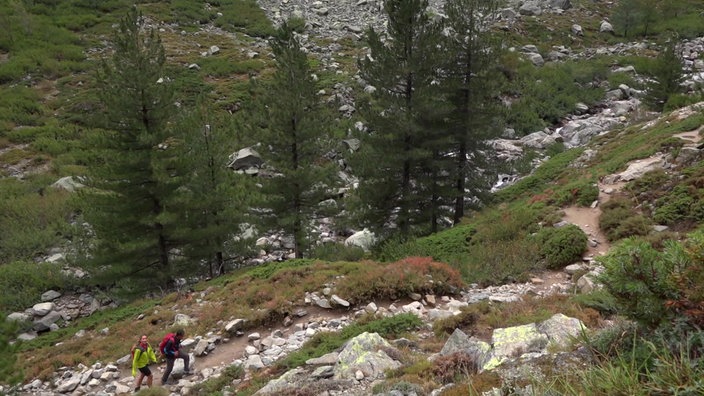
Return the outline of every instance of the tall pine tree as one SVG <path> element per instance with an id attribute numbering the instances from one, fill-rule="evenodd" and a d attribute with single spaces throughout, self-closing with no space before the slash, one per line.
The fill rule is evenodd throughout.
<path id="1" fill-rule="evenodd" d="M 176 119 L 179 111 L 174 102 L 174 93 L 164 73 L 165 53 L 159 36 L 153 28 L 146 28 L 139 12 L 132 8 L 121 21 L 113 39 L 114 51 L 111 58 L 104 60 L 98 74 L 98 94 L 104 110 L 96 118 L 105 132 L 91 140 L 97 161 L 89 167 L 88 186 L 83 192 L 86 219 L 94 231 L 97 239 L 91 260 L 96 282 L 110 285 L 119 284 L 125 289 L 143 293 L 139 288 L 167 283 L 173 277 L 170 251 L 180 244 L 173 237 L 175 215 L 166 204 L 178 186 L 165 163 L 172 162 L 175 152 L 170 148 L 171 121 Z"/>
<path id="2" fill-rule="evenodd" d="M 448 0 L 445 5 L 446 21 L 446 32 L 444 46 L 447 50 L 445 74 L 442 80 L 443 90 L 449 102 L 447 118 L 448 124 L 448 135 L 452 140 L 452 145 L 448 147 L 455 164 L 449 171 L 454 189 L 452 196 L 454 202 L 453 223 L 457 225 L 464 216 L 465 205 L 469 197 L 476 198 L 489 188 L 487 176 L 483 170 L 489 169 L 486 153 L 490 152 L 485 144 L 488 139 L 500 136 L 502 128 L 501 116 L 502 110 L 498 97 L 503 78 L 499 70 L 501 43 L 491 31 L 490 25 L 496 10 L 496 2 L 492 0 Z"/>
<path id="3" fill-rule="evenodd" d="M 670 97 L 677 94 L 682 93 L 683 89 L 681 83 L 684 79 L 684 75 L 682 69 L 682 60 L 675 43 L 672 40 L 663 47 L 653 63 L 652 69 L 652 79 L 646 83 L 646 95 L 643 102 L 650 108 L 657 111 L 663 111 Z"/>
<path id="4" fill-rule="evenodd" d="M 296 258 L 303 257 L 310 246 L 312 233 L 311 225 L 322 209 L 320 204 L 335 187 L 336 165 L 324 157 L 332 146 L 330 131 L 331 124 L 317 94 L 317 90 L 308 59 L 291 26 L 284 22 L 270 42 L 276 61 L 276 70 L 271 81 L 259 83 L 255 108 L 250 113 L 249 129 L 261 142 L 260 153 L 272 173 L 271 177 L 261 179 L 263 200 L 259 204 L 262 223 L 267 230 L 280 230 L 293 237 Z"/>
<path id="5" fill-rule="evenodd" d="M 385 11 L 388 17 L 388 31 L 386 38 L 371 28 L 367 32 L 366 39 L 371 53 L 359 62 L 360 74 L 365 81 L 376 88 L 367 103 L 362 103 L 359 109 L 369 124 L 369 132 L 361 135 L 362 145 L 353 167 L 360 176 L 359 195 L 360 209 L 364 224 L 379 232 L 393 224 L 401 236 L 407 236 L 414 232 L 414 225 L 423 220 L 421 214 L 428 203 L 432 201 L 435 188 L 423 184 L 434 171 L 425 167 L 437 152 L 431 143 L 436 141 L 427 135 L 426 124 L 432 122 L 428 114 L 433 93 L 438 58 L 435 53 L 438 43 L 437 31 L 427 16 L 428 1 L 424 0 L 390 0 L 385 2 Z"/>
<path id="6" fill-rule="evenodd" d="M 228 158 L 238 147 L 239 142 L 232 132 L 232 127 L 222 120 L 208 116 L 207 110 L 201 106 L 199 111 L 194 112 L 187 117 L 175 128 L 178 141 L 177 150 L 179 154 L 174 164 L 180 187 L 169 203 L 178 208 L 180 217 L 178 222 L 180 226 L 177 231 L 178 239 L 184 242 L 183 254 L 186 258 L 186 263 L 205 263 L 207 274 L 211 278 L 225 273 L 228 261 L 232 261 L 243 252 L 244 246 L 237 242 L 236 233 L 240 232 L 240 225 L 246 222 L 245 215 L 248 211 L 249 203 L 254 187 L 253 179 L 243 174 L 238 174 L 227 167 Z M 180 272 L 201 273 L 200 266 L 191 264 L 186 268 L 182 268 Z"/>

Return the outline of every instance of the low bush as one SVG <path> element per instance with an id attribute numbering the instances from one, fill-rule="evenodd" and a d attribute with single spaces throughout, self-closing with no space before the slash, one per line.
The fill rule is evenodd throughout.
<path id="1" fill-rule="evenodd" d="M 448 355 L 441 356 L 434 360 L 432 370 L 433 375 L 439 383 L 445 384 L 459 381 L 463 378 L 469 377 L 473 374 L 477 373 L 480 367 L 480 362 L 477 362 L 473 357 L 465 353 L 459 352 Z"/>
<path id="2" fill-rule="evenodd" d="M 459 265 L 463 280 L 467 283 L 476 283 L 482 286 L 496 285 L 506 283 L 528 281 L 528 274 L 532 271 L 544 269 L 540 259 L 540 247 L 528 238 L 520 238 L 515 240 L 505 241 L 492 241 L 479 243 L 471 247 L 469 254 L 465 256 Z"/>
<path id="3" fill-rule="evenodd" d="M 672 225 L 686 220 L 697 221 L 704 220 L 704 204 L 702 204 L 702 199 L 704 195 L 694 186 L 679 184 L 673 190 L 656 201 L 655 205 L 656 207 L 653 214 L 653 220 L 659 224 Z"/>
<path id="4" fill-rule="evenodd" d="M 625 198 L 616 197 L 602 204 L 602 214 L 599 219 L 599 227 L 611 242 L 616 241 L 631 236 L 645 235 L 650 231 L 651 221 L 645 217 L 637 213 L 632 207 L 631 201 Z"/>
<path id="5" fill-rule="evenodd" d="M 435 335 L 439 337 L 445 334 L 451 334 L 457 329 L 464 330 L 466 334 L 470 328 L 475 325 L 478 319 L 479 315 L 474 309 L 469 309 L 465 307 L 460 308 L 460 313 L 446 318 L 439 319 L 433 322 L 433 330 Z"/>
<path id="6" fill-rule="evenodd" d="M 535 237 L 540 246 L 540 251 L 546 262 L 549 269 L 560 269 L 581 259 L 582 254 L 587 250 L 587 236 L 578 226 L 571 224 L 566 226 L 557 228 L 544 228 L 539 231 Z"/>
<path id="7" fill-rule="evenodd" d="M 17 311 L 21 312 L 37 303 L 44 292 L 51 289 L 56 289 L 60 290 L 69 284 L 68 279 L 62 273 L 60 267 L 54 264 L 44 263 L 38 263 L 23 261 L 15 261 L 0 266 L 0 288 L 4 291 L 0 296 L 0 313 L 5 315 L 13 311 Z"/>
<path id="8" fill-rule="evenodd" d="M 349 246 L 338 243 L 324 243 L 313 248 L 310 254 L 310 257 L 316 259 L 326 261 L 359 261 L 365 256 L 365 252 L 361 247 L 355 246 Z"/>
<path id="9" fill-rule="evenodd" d="M 447 264 L 433 261 L 431 257 L 409 257 L 390 264 L 371 266 L 362 272 L 358 272 L 353 276 L 347 276 L 339 280 L 336 286 L 338 294 L 346 297 L 352 303 L 371 301 L 381 298 L 397 298 L 411 293 L 430 294 L 455 294 L 464 284 L 458 271 Z"/>
<path id="10" fill-rule="evenodd" d="M 11 191 L 0 192 L 0 229 L 4 230 L 0 241 L 0 263 L 16 260 L 31 260 L 40 254 L 44 254 L 50 248 L 60 245 L 70 232 L 68 220 L 74 212 L 75 202 L 71 201 L 68 193 L 32 183 L 20 183 L 12 179 L 0 180 L 0 188 L 21 188 L 17 195 L 10 195 Z M 12 186 L 17 183 L 21 186 Z"/>
<path id="11" fill-rule="evenodd" d="M 203 382 L 197 384 L 192 388 L 196 395 L 200 395 L 204 394 L 208 395 L 217 392 L 221 392 L 233 383 L 234 380 L 243 379 L 245 374 L 244 366 L 237 364 L 233 364 L 226 367 L 219 376 L 214 376 Z"/>
<path id="12" fill-rule="evenodd" d="M 428 256 L 432 257 L 436 260 L 453 264 L 457 262 L 458 257 L 466 254 L 469 249 L 470 241 L 472 237 L 476 232 L 475 226 L 471 225 L 458 225 L 454 227 L 437 233 L 432 235 L 407 241 L 392 239 L 383 242 L 376 248 L 375 257 L 382 261 L 396 261 L 411 256 Z"/>
<path id="13" fill-rule="evenodd" d="M 655 328 L 665 323 L 670 323 L 677 319 L 683 319 L 692 325 L 697 326 L 704 324 L 704 312 L 699 308 L 704 301 L 704 287 L 700 282 L 704 280 L 704 233 L 700 231 L 690 235 L 688 240 L 684 242 L 668 241 L 664 243 L 665 247 L 661 253 L 643 240 L 632 238 L 625 239 L 600 260 L 605 268 L 605 272 L 598 277 L 609 293 L 614 296 L 619 307 L 619 312 L 631 319 L 651 328 Z"/>
<path id="14" fill-rule="evenodd" d="M 595 201 L 598 199 L 599 190 L 596 182 L 586 178 L 580 178 L 565 185 L 560 188 L 560 193 L 556 195 L 554 204 L 558 206 L 564 206 L 574 204 L 584 207 L 588 207 Z"/>

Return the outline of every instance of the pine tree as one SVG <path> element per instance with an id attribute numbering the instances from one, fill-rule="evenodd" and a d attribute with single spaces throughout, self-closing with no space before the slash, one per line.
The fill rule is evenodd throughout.
<path id="1" fill-rule="evenodd" d="M 141 281 L 142 285 L 166 284 L 172 278 L 170 251 L 180 244 L 173 239 L 174 215 L 166 203 L 177 187 L 170 169 L 163 164 L 171 162 L 176 154 L 171 148 L 171 120 L 175 120 L 179 111 L 174 102 L 174 93 L 164 73 L 165 53 L 159 37 L 153 28 L 145 29 L 140 13 L 132 8 L 121 21 L 113 40 L 114 52 L 110 58 L 103 61 L 98 76 L 98 93 L 104 111 L 96 117 L 104 131 L 90 141 L 98 161 L 89 167 L 88 188 L 83 191 L 86 218 L 95 233 L 97 239 L 91 262 L 100 273 L 94 272 L 94 281 L 121 285 L 125 289 L 134 289 L 138 285 L 128 285 L 134 281 Z"/>
<path id="2" fill-rule="evenodd" d="M 447 34 L 444 43 L 447 53 L 446 74 L 443 79 L 443 89 L 450 103 L 448 117 L 448 129 L 453 141 L 451 150 L 454 166 L 449 172 L 452 176 L 454 191 L 453 196 L 454 200 L 453 223 L 457 225 L 464 216 L 465 203 L 469 195 L 479 197 L 488 187 L 486 175 L 479 170 L 487 169 L 488 152 L 485 141 L 501 134 L 500 116 L 502 112 L 501 106 L 497 98 L 503 77 L 499 71 L 498 63 L 500 58 L 501 44 L 490 31 L 491 18 L 496 10 L 496 2 L 489 0 L 448 0 L 445 5 Z"/>
<path id="3" fill-rule="evenodd" d="M 319 216 L 320 204 L 335 187 L 336 165 L 323 156 L 332 148 L 330 136 L 330 122 L 326 116 L 327 112 L 320 102 L 308 59 L 293 29 L 284 22 L 270 42 L 276 61 L 276 70 L 271 81 L 256 87 L 259 91 L 257 99 L 258 108 L 250 113 L 249 131 L 260 139 L 261 147 L 260 154 L 272 173 L 271 177 L 261 179 L 263 200 L 260 204 L 263 214 L 261 218 L 264 227 L 269 230 L 281 230 L 293 237 L 295 256 L 299 259 L 309 249 L 311 238 L 311 222 Z"/>
<path id="4" fill-rule="evenodd" d="M 612 20 L 616 28 L 623 32 L 623 36 L 627 38 L 635 34 L 635 31 L 638 26 L 642 25 L 644 17 L 642 5 L 642 0 L 620 0 L 612 15 Z"/>
<path id="5" fill-rule="evenodd" d="M 365 81 L 375 88 L 368 103 L 362 103 L 360 110 L 369 125 L 369 132 L 361 135 L 362 145 L 353 167 L 360 176 L 359 194 L 364 224 L 378 231 L 394 223 L 403 237 L 415 232 L 413 225 L 427 220 L 420 215 L 432 200 L 434 187 L 421 184 L 433 176 L 433 170 L 425 166 L 432 160 L 436 150 L 425 143 L 434 142 L 431 132 L 430 140 L 424 127 L 434 122 L 428 115 L 436 72 L 436 49 L 438 42 L 437 32 L 426 13 L 428 2 L 424 0 L 390 0 L 385 3 L 385 11 L 388 17 L 388 35 L 384 38 L 371 27 L 367 32 L 366 39 L 371 53 L 359 62 L 360 74 Z"/>
<path id="6" fill-rule="evenodd" d="M 643 101 L 652 109 L 658 111 L 662 111 L 671 95 L 683 92 L 682 91 L 681 83 L 684 78 L 682 67 L 682 60 L 676 49 L 676 44 L 671 42 L 662 49 L 655 60 L 652 72 L 652 80 L 646 84 L 646 95 Z"/>
<path id="7" fill-rule="evenodd" d="M 251 177 L 236 173 L 227 167 L 228 158 L 237 149 L 238 141 L 233 135 L 231 127 L 224 122 L 208 116 L 206 110 L 201 107 L 199 112 L 194 112 L 176 127 L 176 136 L 178 140 L 178 155 L 174 165 L 179 176 L 179 184 L 178 193 L 168 202 L 178 208 L 180 217 L 178 221 L 180 226 L 177 231 L 178 239 L 184 242 L 184 254 L 189 262 L 202 262 L 206 264 L 208 274 L 211 278 L 226 273 L 226 262 L 243 251 L 244 246 L 235 246 L 235 233 L 240 231 L 240 224 L 245 223 L 245 217 L 254 186 Z M 179 272 L 199 272 L 197 266 L 192 265 Z"/>

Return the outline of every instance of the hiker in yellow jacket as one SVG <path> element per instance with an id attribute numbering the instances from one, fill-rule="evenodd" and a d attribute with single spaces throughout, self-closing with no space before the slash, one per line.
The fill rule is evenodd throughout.
<path id="1" fill-rule="evenodd" d="M 142 335 L 138 344 L 133 347 L 132 375 L 136 376 L 138 370 L 140 374 L 136 377 L 135 386 L 135 392 L 139 391 L 143 380 L 146 376 L 147 380 L 147 386 L 152 387 L 153 375 L 149 367 L 149 363 L 156 363 L 157 360 L 154 351 L 149 343 L 146 335 Z"/>

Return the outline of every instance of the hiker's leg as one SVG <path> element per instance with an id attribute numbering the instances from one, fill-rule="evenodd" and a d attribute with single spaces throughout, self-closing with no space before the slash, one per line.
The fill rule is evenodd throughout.
<path id="1" fill-rule="evenodd" d="M 139 390 L 140 387 L 143 379 L 144 378 L 144 374 L 140 372 L 139 372 L 135 380 L 135 390 Z"/>
<path id="2" fill-rule="evenodd" d="M 166 368 L 163 375 L 162 380 L 162 385 L 165 385 L 171 372 L 173 369 L 175 358 L 166 356 Z"/>
<path id="3" fill-rule="evenodd" d="M 148 377 L 147 375 L 147 386 L 151 388 L 152 387 L 153 379 L 153 375 L 149 375 Z"/>
<path id="4" fill-rule="evenodd" d="M 187 353 L 179 356 L 183 359 L 184 365 L 184 371 L 186 372 L 190 372 L 190 361 L 189 354 Z"/>

